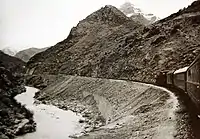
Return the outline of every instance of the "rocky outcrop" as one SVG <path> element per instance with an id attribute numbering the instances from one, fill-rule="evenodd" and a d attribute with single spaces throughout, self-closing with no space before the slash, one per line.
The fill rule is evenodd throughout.
<path id="1" fill-rule="evenodd" d="M 1 66 L 5 67 L 8 71 L 9 70 L 14 73 L 24 73 L 25 71 L 25 62 L 23 62 L 23 61 L 19 59 L 6 54 L 1 51 L 0 52 L 0 62 Z"/>
<path id="2" fill-rule="evenodd" d="M 112 6 L 107 6 L 92 14 L 82 21 L 75 27 L 71 31 L 68 38 L 45 51 L 34 56 L 28 63 L 28 71 L 33 74 L 55 74 L 53 75 L 61 74 L 86 76 L 117 79 L 136 80 L 155 83 L 159 71 L 176 69 L 187 66 L 193 61 L 200 51 L 199 47 L 200 45 L 200 41 L 199 6 L 199 0 L 187 8 L 147 27 L 141 25 L 132 21 L 121 12 Z"/>
<path id="3" fill-rule="evenodd" d="M 28 62 L 29 59 L 36 54 L 42 52 L 46 50 L 48 48 L 40 48 L 42 49 L 36 48 L 30 48 L 25 50 L 19 51 L 19 52 L 15 54 L 15 58 L 16 57 L 24 61 L 24 62 Z"/>

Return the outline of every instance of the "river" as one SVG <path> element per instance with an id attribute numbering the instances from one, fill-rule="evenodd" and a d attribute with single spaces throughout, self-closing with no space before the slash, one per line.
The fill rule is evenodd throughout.
<path id="1" fill-rule="evenodd" d="M 25 105 L 29 110 L 33 111 L 34 115 L 34 121 L 37 123 L 36 132 L 30 133 L 23 136 L 18 137 L 15 139 L 70 139 L 70 137 L 68 136 L 79 134 L 83 131 L 84 127 L 79 122 L 79 120 L 83 118 L 82 117 L 71 111 L 65 111 L 56 107 L 51 105 L 39 104 L 34 104 L 34 97 L 36 92 L 40 90 L 30 87 L 26 87 L 26 92 L 18 95 L 14 98 L 23 105 Z"/>

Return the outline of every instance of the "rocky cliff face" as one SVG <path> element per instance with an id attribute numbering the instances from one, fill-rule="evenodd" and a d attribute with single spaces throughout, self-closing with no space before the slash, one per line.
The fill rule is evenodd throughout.
<path id="1" fill-rule="evenodd" d="M 24 62 L 28 62 L 29 59 L 36 54 L 42 52 L 46 50 L 48 48 L 40 48 L 42 49 L 36 48 L 28 48 L 30 49 L 23 50 L 17 53 L 16 53 L 15 57 L 16 57 L 24 61 Z"/>
<path id="2" fill-rule="evenodd" d="M 136 22 L 132 21 L 117 9 L 111 6 L 107 6 L 92 14 L 78 24 L 78 26 L 73 28 L 68 38 L 45 51 L 34 56 L 28 63 L 28 71 L 33 74 L 63 74 L 95 77 L 121 79 L 136 80 L 147 82 L 155 82 L 159 72 L 163 70 L 168 70 L 180 68 L 188 65 L 193 61 L 200 51 L 200 14 L 199 1 L 196 1 L 190 6 L 162 20 L 147 27 L 144 27 Z"/>
<path id="3" fill-rule="evenodd" d="M 0 52 L 0 138 L 2 139 L 13 138 L 17 135 L 18 135 L 33 131 L 35 130 L 35 125 L 33 121 L 33 117 L 32 113 L 27 110 L 24 106 L 22 106 L 15 101 L 14 98 L 16 95 L 25 91 L 25 89 L 23 85 L 23 81 L 20 72 L 23 72 L 23 68 L 24 62 L 14 57 L 9 56 L 5 54 L 2 52 Z"/>
<path id="4" fill-rule="evenodd" d="M 120 6 L 119 10 L 122 11 L 125 15 L 129 17 L 134 21 L 138 22 L 142 24 L 147 25 L 151 24 L 159 20 L 159 18 L 152 14 L 147 14 L 143 12 L 142 11 L 140 8 L 135 7 L 132 3 L 128 2 L 125 2 L 124 4 Z"/>

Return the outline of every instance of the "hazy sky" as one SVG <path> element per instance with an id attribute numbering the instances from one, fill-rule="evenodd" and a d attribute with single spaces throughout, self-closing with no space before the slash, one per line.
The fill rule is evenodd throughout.
<path id="1" fill-rule="evenodd" d="M 118 7 L 122 4 L 128 0 L 0 0 L 0 49 L 6 47 L 10 47 L 18 50 L 30 47 L 44 47 L 51 46 L 61 41 L 67 37 L 71 28 L 76 25 L 79 21 L 83 19 L 88 15 L 102 7 L 107 4 L 112 5 Z M 187 6 L 195 0 L 129 0 L 134 4 L 145 12 L 148 13 L 152 13 L 161 18 L 163 18 L 177 11 L 182 8 Z"/>

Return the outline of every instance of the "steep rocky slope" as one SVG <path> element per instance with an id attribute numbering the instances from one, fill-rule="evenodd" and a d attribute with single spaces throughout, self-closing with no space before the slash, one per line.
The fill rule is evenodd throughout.
<path id="1" fill-rule="evenodd" d="M 200 2 L 196 1 L 190 6 L 148 27 L 144 27 L 127 18 L 125 15 L 115 8 L 111 6 L 107 6 L 92 14 L 82 21 L 75 27 L 71 31 L 67 39 L 50 48 L 44 52 L 35 55 L 28 63 L 28 72 L 31 74 L 60 74 L 75 75 L 95 77 L 121 79 L 136 80 L 154 83 L 160 71 L 180 68 L 188 65 L 193 61 L 200 51 L 200 7 L 199 9 Z"/>
<path id="2" fill-rule="evenodd" d="M 10 70 L 12 72 L 22 73 L 25 72 L 25 68 L 24 65 L 25 67 L 25 62 L 24 62 L 21 60 L 17 58 L 10 56 L 6 54 L 1 51 L 0 52 L 0 64 L 8 70 Z"/>
<path id="3" fill-rule="evenodd" d="M 42 49 L 36 48 L 30 48 L 25 50 L 19 51 L 19 52 L 15 54 L 15 58 L 16 57 L 24 61 L 24 62 L 28 62 L 29 59 L 36 54 L 42 52 L 46 50 L 48 48 L 40 48 Z"/>
<path id="4" fill-rule="evenodd" d="M 33 114 L 29 111 L 23 106 L 16 102 L 14 98 L 17 94 L 24 92 L 25 90 L 21 76 L 14 74 L 13 74 L 8 70 L 0 63 L 0 138 L 3 139 L 11 139 L 15 137 L 17 135 L 19 135 L 34 131 L 35 129 L 35 124 L 33 120 Z"/>
<path id="5" fill-rule="evenodd" d="M 125 2 L 124 4 L 120 6 L 119 10 L 123 12 L 126 16 L 130 17 L 133 21 L 136 21 L 142 24 L 147 25 L 151 24 L 159 20 L 159 18 L 152 14 L 147 14 L 143 12 L 142 11 L 140 8 L 135 7 L 135 5 L 133 5 L 133 4 L 129 2 Z"/>
<path id="6" fill-rule="evenodd" d="M 135 32 L 136 28 L 143 26 L 132 21 L 116 8 L 112 6 L 106 6 L 90 15 L 85 19 L 79 22 L 78 26 L 71 29 L 70 35 L 66 39 L 54 46 L 48 49 L 44 52 L 37 54 L 33 57 L 32 57 L 28 63 L 28 68 L 33 70 L 35 67 L 34 74 L 41 73 L 45 73 L 56 74 L 60 73 L 67 74 L 74 74 L 90 76 L 96 76 L 104 70 L 110 71 L 106 69 L 101 69 L 105 66 L 104 61 L 105 55 L 112 61 L 114 57 L 120 57 L 120 54 L 115 53 L 117 52 L 116 48 L 121 47 L 118 42 L 123 41 L 121 37 L 128 33 L 133 32 L 137 35 L 137 32 Z M 100 69 L 102 71 L 96 71 Z M 94 67 L 96 70 L 95 72 Z"/>

